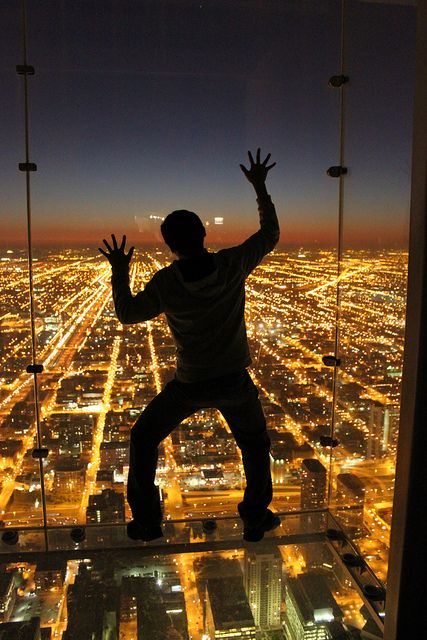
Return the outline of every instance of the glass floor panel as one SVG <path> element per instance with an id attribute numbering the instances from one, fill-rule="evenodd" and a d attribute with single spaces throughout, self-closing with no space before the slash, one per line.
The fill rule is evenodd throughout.
<path id="1" fill-rule="evenodd" d="M 13 546 L 3 543 L 1 560 L 2 604 L 0 611 L 0 639 L 24 637 L 34 639 L 95 640 L 212 640 L 216 638 L 284 639 L 289 640 L 309 639 L 382 638 L 381 611 L 363 594 L 363 581 L 373 584 L 369 570 L 360 571 L 361 581 L 342 558 L 349 558 L 352 550 L 345 539 L 331 534 L 332 521 L 326 512 L 282 516 L 282 526 L 266 534 L 262 542 L 252 543 L 242 541 L 240 520 L 229 518 L 220 519 L 214 533 L 203 533 L 203 521 L 175 522 L 163 538 L 149 543 L 128 541 L 123 525 L 85 528 L 85 539 L 75 543 L 68 528 L 48 529 L 49 553 L 44 552 L 44 531 L 19 530 L 19 541 Z"/>

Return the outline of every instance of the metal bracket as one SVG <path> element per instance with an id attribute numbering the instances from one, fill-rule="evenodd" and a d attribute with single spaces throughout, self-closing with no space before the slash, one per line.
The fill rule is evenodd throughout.
<path id="1" fill-rule="evenodd" d="M 48 448 L 34 448 L 32 451 L 32 457 L 35 459 L 44 459 L 48 457 L 49 452 Z"/>
<path id="2" fill-rule="evenodd" d="M 365 584 L 362 589 L 365 596 L 370 600 L 376 602 L 384 602 L 386 599 L 386 590 L 383 588 L 375 585 L 369 584 Z"/>
<path id="3" fill-rule="evenodd" d="M 207 519 L 209 520 L 203 520 L 202 523 L 202 528 L 205 533 L 209 534 L 214 532 L 217 527 L 217 524 L 215 520 L 211 520 Z"/>
<path id="4" fill-rule="evenodd" d="M 9 545 L 14 545 L 18 543 L 19 539 L 19 534 L 18 530 L 14 529 L 7 529 L 2 533 L 1 538 L 2 542 Z"/>
<path id="5" fill-rule="evenodd" d="M 344 84 L 348 83 L 349 81 L 349 77 L 341 74 L 342 75 L 335 75 L 331 76 L 328 82 L 328 86 L 332 88 L 339 88 Z"/>
<path id="6" fill-rule="evenodd" d="M 366 567 L 366 563 L 364 559 L 360 556 L 352 553 L 345 553 L 341 556 L 343 563 L 350 567 L 355 567 L 359 568 L 362 572 Z"/>
<path id="7" fill-rule="evenodd" d="M 379 628 L 383 631 L 384 621 L 381 612 L 374 602 L 376 595 L 379 602 L 379 598 L 386 594 L 383 593 L 379 594 L 377 590 L 380 588 L 373 584 L 363 584 L 361 574 L 366 571 L 370 577 L 369 579 L 374 577 L 371 571 L 368 571 L 368 566 L 360 567 L 358 561 L 355 567 L 352 562 L 347 556 L 352 556 L 354 553 L 342 554 L 339 553 L 338 545 L 333 543 L 338 541 L 335 538 L 328 535 L 330 531 L 335 532 L 338 530 L 332 529 L 328 529 L 326 533 L 327 541 L 328 546 L 337 561 L 342 563 L 345 568 L 355 587 L 364 601 L 364 603 L 372 617 L 376 622 Z M 340 532 L 344 540 L 339 543 L 339 546 L 352 546 L 346 539 L 344 534 Z"/>
<path id="8" fill-rule="evenodd" d="M 347 174 L 348 171 L 346 167 L 340 166 L 332 166 L 327 169 L 327 175 L 330 177 L 336 178 L 341 176 Z"/>
<path id="9" fill-rule="evenodd" d="M 341 359 L 336 357 L 333 355 L 326 355 L 322 357 L 322 361 L 325 366 L 332 367 L 336 367 L 340 366 L 341 362 Z"/>
<path id="10" fill-rule="evenodd" d="M 347 541 L 347 539 L 345 535 L 341 530 L 332 528 L 328 528 L 326 532 L 326 536 L 329 540 L 338 541 L 345 544 Z"/>
<path id="11" fill-rule="evenodd" d="M 32 171 L 33 172 L 37 171 L 37 167 L 36 163 L 28 162 L 29 163 L 25 162 L 23 163 L 19 163 L 19 170 L 24 172 L 28 171 Z"/>
<path id="12" fill-rule="evenodd" d="M 42 373 L 44 369 L 43 365 L 41 364 L 30 364 L 32 365 L 28 365 L 26 369 L 27 373 L 36 373 L 34 374 Z"/>
<path id="13" fill-rule="evenodd" d="M 70 532 L 70 536 L 73 541 L 73 542 L 77 544 L 84 541 L 86 537 L 86 534 L 85 527 L 74 527 Z"/>
<path id="14" fill-rule="evenodd" d="M 19 75 L 25 75 L 25 74 L 29 75 L 33 75 L 35 74 L 35 70 L 33 66 L 31 65 L 16 65 L 16 70 Z"/>
<path id="15" fill-rule="evenodd" d="M 339 445 L 339 440 L 330 436 L 320 436 L 320 442 L 321 446 L 326 447 L 330 447 L 334 448 Z"/>

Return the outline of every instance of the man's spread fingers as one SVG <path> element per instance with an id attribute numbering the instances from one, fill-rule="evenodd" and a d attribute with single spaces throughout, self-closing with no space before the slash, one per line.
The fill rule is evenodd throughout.
<path id="1" fill-rule="evenodd" d="M 107 248 L 111 253 L 112 249 L 112 248 L 104 238 L 103 241 Z"/>
<path id="2" fill-rule="evenodd" d="M 118 249 L 118 247 L 116 239 L 114 234 L 111 234 L 112 236 L 114 249 Z"/>
<path id="3" fill-rule="evenodd" d="M 126 243 L 126 235 L 123 235 L 122 241 L 120 246 L 120 250 L 123 250 Z"/>
<path id="4" fill-rule="evenodd" d="M 262 164 L 265 166 L 270 158 L 271 156 L 270 152 L 265 159 Z"/>

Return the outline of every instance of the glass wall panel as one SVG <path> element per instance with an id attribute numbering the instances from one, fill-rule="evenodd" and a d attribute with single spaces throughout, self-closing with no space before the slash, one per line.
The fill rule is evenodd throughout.
<path id="1" fill-rule="evenodd" d="M 346 68 L 350 81 L 346 90 L 345 163 L 348 169 L 344 184 L 344 217 L 342 275 L 340 285 L 340 321 L 339 325 L 341 365 L 336 407 L 335 434 L 341 442 L 334 452 L 332 487 L 336 517 L 381 579 L 386 580 L 395 470 L 395 459 L 399 420 L 399 402 L 403 355 L 410 194 L 412 109 L 414 82 L 415 8 L 407 3 L 355 2 L 347 2 L 345 21 L 345 48 Z"/>
<path id="2" fill-rule="evenodd" d="M 24 77 L 16 73 L 16 65 L 23 63 L 20 3 L 6 2 L 0 6 L 0 20 L 8 25 L 0 46 L 2 65 L 0 71 L 0 90 L 3 97 L 1 122 L 2 152 L 0 160 L 1 189 L 0 216 L 1 223 L 0 244 L 0 465 L 0 515 L 1 527 L 42 525 L 39 462 L 32 457 L 32 450 L 36 443 L 36 427 L 33 376 L 25 371 L 32 361 L 31 323 L 27 240 L 26 181 L 25 173 L 19 171 L 18 164 L 25 161 L 24 117 Z M 39 335 L 42 329 L 42 318 L 35 316 L 35 336 Z M 35 286 L 43 286 L 43 273 L 35 270 Z"/>
<path id="3" fill-rule="evenodd" d="M 158 270 L 174 259 L 159 237 L 159 222 L 173 209 L 184 207 L 199 212 L 207 229 L 207 247 L 212 251 L 241 242 L 258 228 L 255 196 L 239 169 L 248 149 L 270 152 L 277 163 L 268 178 L 268 188 L 275 202 L 282 228 L 280 243 L 256 270 L 247 282 L 247 317 L 253 364 L 250 373 L 258 385 L 272 441 L 271 458 L 275 509 L 326 508 L 328 453 L 320 445 L 320 436 L 331 433 L 332 370 L 324 368 L 320 356 L 333 352 L 337 266 L 336 261 L 338 182 L 326 175 L 326 168 L 337 163 L 339 144 L 339 96 L 328 87 L 328 78 L 340 68 L 340 2 L 172 2 L 35 2 L 28 0 L 28 48 L 36 73 L 31 84 L 31 144 L 38 171 L 33 181 L 33 250 L 41 281 L 35 292 L 40 331 L 38 350 L 44 361 L 42 413 L 43 444 L 50 450 L 45 472 L 49 524 L 122 521 L 130 516 L 125 498 L 130 428 L 141 411 L 173 375 L 175 349 L 163 316 L 136 326 L 123 326 L 117 321 L 111 299 L 110 267 L 97 250 L 103 238 L 126 233 L 130 245 L 137 246 L 131 266 L 131 287 L 136 294 Z M 191 418 L 160 446 L 157 478 L 166 517 L 195 517 L 234 514 L 244 486 L 243 464 L 227 424 L 218 412 L 205 409 Z"/>

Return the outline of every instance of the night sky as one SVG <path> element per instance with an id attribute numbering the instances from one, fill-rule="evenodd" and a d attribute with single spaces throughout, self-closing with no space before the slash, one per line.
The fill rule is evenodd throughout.
<path id="1" fill-rule="evenodd" d="M 268 186 L 282 223 L 281 243 L 301 245 L 337 243 L 338 181 L 326 176 L 326 168 L 339 162 L 339 91 L 328 88 L 328 78 L 340 70 L 340 2 L 320 0 L 228 0 L 224 1 L 28 0 L 28 59 L 37 71 L 29 80 L 30 98 L 31 160 L 38 164 L 38 172 L 32 175 L 33 236 L 35 244 L 97 244 L 111 232 L 127 234 L 136 246 L 158 239 L 158 222 L 150 222 L 149 215 L 163 216 L 178 207 L 193 210 L 210 223 L 207 242 L 238 242 L 257 229 L 256 205 L 252 188 L 239 169 L 239 162 L 247 163 L 247 150 L 259 146 L 278 163 L 269 176 Z M 415 7 L 348 2 L 346 52 L 346 71 L 351 79 L 347 89 L 345 165 L 350 169 L 345 181 L 344 236 L 347 245 L 404 246 L 408 233 L 414 59 Z M 1 0 L 0 13 L 2 28 L 0 89 L 2 98 L 0 180 L 1 246 L 25 243 L 25 177 L 16 167 L 24 158 L 23 117 L 23 82 L 14 69 L 22 60 L 19 1 Z M 224 226 L 214 228 L 213 216 L 224 216 Z"/>

